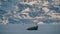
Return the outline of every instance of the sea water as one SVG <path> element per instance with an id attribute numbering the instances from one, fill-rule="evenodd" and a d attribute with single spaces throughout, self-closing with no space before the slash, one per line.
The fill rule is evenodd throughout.
<path id="1" fill-rule="evenodd" d="M 60 34 L 60 24 L 39 24 L 38 26 L 38 30 L 34 30 L 30 31 L 31 30 L 26 30 L 27 28 L 35 26 L 36 25 L 30 24 L 11 24 L 3 25 L 5 24 L 0 24 L 0 34 Z"/>

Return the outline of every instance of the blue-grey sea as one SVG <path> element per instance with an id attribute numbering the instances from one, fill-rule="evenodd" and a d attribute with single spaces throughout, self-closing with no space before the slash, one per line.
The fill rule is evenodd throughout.
<path id="1" fill-rule="evenodd" d="M 29 27 L 35 26 L 32 24 L 8 24 L 6 25 L 0 24 L 0 34 L 60 34 L 60 24 L 42 24 L 38 25 L 38 30 L 31 30 L 33 31 L 25 30 Z"/>

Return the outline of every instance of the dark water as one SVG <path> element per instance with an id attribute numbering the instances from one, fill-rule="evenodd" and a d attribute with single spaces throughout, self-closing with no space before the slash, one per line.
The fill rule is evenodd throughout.
<path id="1" fill-rule="evenodd" d="M 25 29 L 32 26 L 36 26 L 32 24 L 23 24 L 25 25 L 21 24 L 10 24 L 6 25 L 0 24 L 0 34 L 60 34 L 60 25 L 58 24 L 44 24 L 38 25 L 38 30 L 30 31 L 29 31 Z"/>

